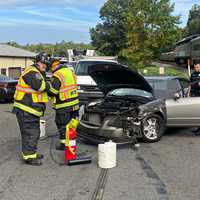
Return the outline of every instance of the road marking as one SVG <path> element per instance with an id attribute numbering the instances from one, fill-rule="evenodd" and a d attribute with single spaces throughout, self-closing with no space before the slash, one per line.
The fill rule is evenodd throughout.
<path id="1" fill-rule="evenodd" d="M 101 169 L 101 171 L 99 175 L 95 189 L 92 195 L 92 196 L 91 200 L 103 200 L 104 193 L 106 184 L 109 174 L 109 170 L 107 169 Z"/>

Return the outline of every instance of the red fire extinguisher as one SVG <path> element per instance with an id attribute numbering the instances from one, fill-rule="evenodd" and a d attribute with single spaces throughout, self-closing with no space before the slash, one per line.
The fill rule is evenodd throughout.
<path id="1" fill-rule="evenodd" d="M 69 128 L 67 127 L 66 133 L 66 137 L 65 152 L 65 162 L 68 163 L 68 161 L 73 160 L 75 160 L 77 156 L 76 155 L 76 149 L 77 151 L 76 143 L 77 133 L 75 128 Z"/>

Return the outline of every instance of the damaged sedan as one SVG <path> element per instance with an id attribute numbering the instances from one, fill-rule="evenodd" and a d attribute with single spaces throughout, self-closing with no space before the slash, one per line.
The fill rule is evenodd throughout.
<path id="1" fill-rule="evenodd" d="M 112 140 L 120 144 L 132 142 L 141 137 L 146 142 L 156 142 L 160 140 L 164 132 L 166 125 L 166 110 L 165 101 L 161 99 L 157 100 L 154 96 L 152 87 L 149 84 L 141 75 L 125 66 L 117 64 L 98 64 L 89 68 L 89 73 L 105 96 L 104 99 L 99 100 L 91 103 L 85 107 L 85 111 L 81 119 L 78 131 L 80 137 L 90 141 L 100 143 L 111 139 Z"/>

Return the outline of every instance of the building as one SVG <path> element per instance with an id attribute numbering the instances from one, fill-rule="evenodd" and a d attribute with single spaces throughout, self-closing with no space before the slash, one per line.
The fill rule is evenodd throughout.
<path id="1" fill-rule="evenodd" d="M 13 78 L 18 78 L 25 67 L 30 66 L 33 62 L 33 58 L 34 58 L 36 54 L 32 52 L 18 48 L 14 47 L 4 44 L 0 44 L 0 74 L 3 74 L 9 76 Z"/>

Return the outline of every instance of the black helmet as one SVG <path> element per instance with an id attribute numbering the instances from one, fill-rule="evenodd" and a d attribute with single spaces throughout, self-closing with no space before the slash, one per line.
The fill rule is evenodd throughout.
<path id="1" fill-rule="evenodd" d="M 38 62 L 39 62 L 49 65 L 51 64 L 51 56 L 50 55 L 43 52 L 42 52 L 37 55 L 36 56 L 35 61 Z"/>

